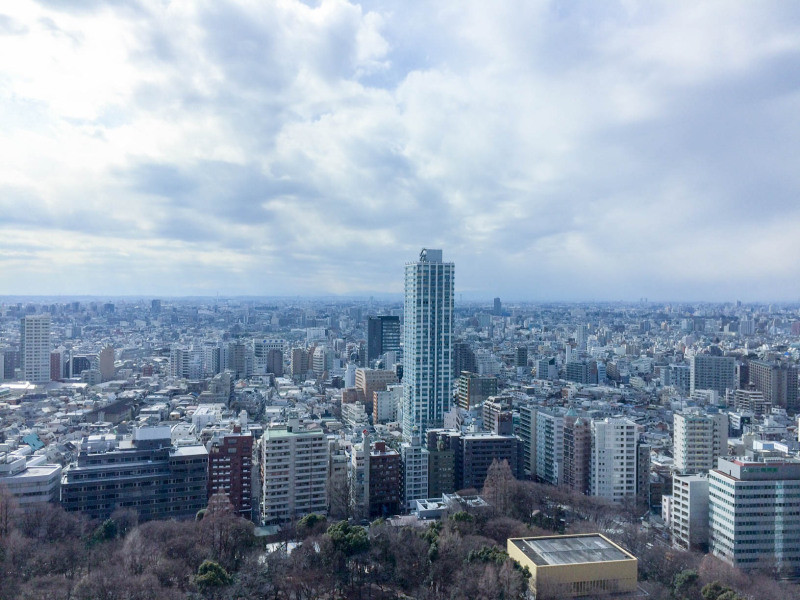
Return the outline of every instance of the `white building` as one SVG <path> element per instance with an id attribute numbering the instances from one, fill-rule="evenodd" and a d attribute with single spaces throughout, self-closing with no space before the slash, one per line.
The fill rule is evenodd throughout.
<path id="1" fill-rule="evenodd" d="M 562 414 L 540 410 L 536 416 L 536 479 L 557 486 L 563 482 L 563 461 L 564 445 L 563 441 L 564 423 L 564 418 Z"/>
<path id="2" fill-rule="evenodd" d="M 605 498 L 618 503 L 630 498 L 635 498 L 637 486 L 637 426 L 632 420 L 624 418 L 605 418 L 607 419 L 592 421 L 591 476 L 591 495 Z"/>
<path id="3" fill-rule="evenodd" d="M 442 426 L 444 413 L 449 409 L 451 398 L 452 372 L 452 345 L 454 290 L 454 264 L 442 262 L 442 250 L 422 249 L 418 262 L 406 263 L 405 270 L 404 327 L 403 336 L 404 341 L 403 380 L 404 386 L 403 431 L 406 441 L 410 440 L 414 426 L 423 437 L 428 429 Z"/>
<path id="4" fill-rule="evenodd" d="M 709 515 L 709 483 L 706 475 L 676 475 L 673 479 L 673 492 L 670 511 L 673 546 L 685 550 L 707 550 L 709 531 L 708 523 Z"/>
<path id="5" fill-rule="evenodd" d="M 0 488 L 14 498 L 21 511 L 30 511 L 49 502 L 58 502 L 62 470 L 62 466 L 55 464 L 47 464 L 45 456 L 26 456 L 26 452 L 18 450 L 12 453 L 5 444 L 0 444 Z"/>
<path id="6" fill-rule="evenodd" d="M 326 484 L 328 477 L 328 442 L 321 429 L 308 429 L 300 425 L 299 419 L 289 419 L 286 424 L 268 427 L 259 441 L 261 494 L 260 509 L 262 523 L 278 523 L 290 521 L 310 513 L 326 514 L 327 508 Z"/>
<path id="7" fill-rule="evenodd" d="M 46 383 L 50 381 L 50 315 L 29 315 L 22 317 L 20 322 L 21 344 L 20 350 L 22 379 L 34 383 Z"/>
<path id="8" fill-rule="evenodd" d="M 710 552 L 722 560 L 740 569 L 751 569 L 765 566 L 774 567 L 787 574 L 795 575 L 800 572 L 800 460 L 788 458 L 767 459 L 759 461 L 739 457 L 730 459 L 720 458 L 716 469 L 709 472 L 709 502 Z"/>
<path id="9" fill-rule="evenodd" d="M 727 414 L 718 412 L 703 414 L 698 411 L 686 411 L 681 413 L 676 412 L 673 417 L 674 423 L 674 433 L 673 444 L 674 464 L 676 472 L 683 474 L 693 474 L 706 472 L 715 466 L 717 457 L 727 455 L 728 423 Z"/>
<path id="10" fill-rule="evenodd" d="M 429 453 L 427 449 L 422 446 L 419 435 L 412 435 L 411 441 L 402 443 L 401 448 L 401 456 L 404 472 L 403 484 L 404 488 L 404 507 L 408 510 L 414 510 L 417 500 L 428 498 L 428 465 Z"/>

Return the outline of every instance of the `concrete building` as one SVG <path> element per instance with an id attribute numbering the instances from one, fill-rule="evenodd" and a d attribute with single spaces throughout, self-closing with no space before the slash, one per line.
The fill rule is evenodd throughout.
<path id="1" fill-rule="evenodd" d="M 115 351 L 114 347 L 109 345 L 103 348 L 98 355 L 98 364 L 102 382 L 105 382 L 113 380 L 115 376 Z M 199 362 L 199 356 L 198 358 L 198 364 Z"/>
<path id="2" fill-rule="evenodd" d="M 607 419 L 592 421 L 592 456 L 591 495 L 601 497 L 619 503 L 636 497 L 637 487 L 637 427 L 633 421 L 623 418 L 605 418 Z"/>
<path id="3" fill-rule="evenodd" d="M 290 521 L 310 513 L 325 513 L 327 508 L 326 483 L 328 475 L 328 443 L 322 430 L 307 428 L 301 425 L 299 419 L 290 418 L 287 423 L 268 427 L 259 441 L 260 459 L 261 505 L 260 510 L 262 523 L 281 523 Z"/>
<path id="4" fill-rule="evenodd" d="M 517 433 L 522 442 L 523 449 L 522 462 L 523 460 L 522 468 L 525 476 L 532 478 L 536 475 L 536 432 L 538 412 L 539 408 L 533 404 L 526 404 L 519 407 L 520 420 Z"/>
<path id="5" fill-rule="evenodd" d="M 602 535 L 596 534 L 550 536 L 530 538 L 511 538 L 507 540 L 507 554 L 522 567 L 527 567 L 531 574 L 529 586 L 535 600 L 550 600 L 600 595 L 634 593 L 637 589 L 638 580 L 637 576 L 638 562 L 635 557 Z"/>
<path id="6" fill-rule="evenodd" d="M 91 518 L 102 520 L 109 518 L 114 511 L 121 508 L 129 508 L 138 512 L 140 521 L 170 518 L 194 518 L 198 510 L 207 507 L 208 452 L 202 445 L 173 447 L 170 426 L 136 428 L 130 438 L 119 440 L 114 436 L 89 436 L 82 441 L 77 461 L 64 469 L 61 487 L 61 502 L 65 510 L 82 512 Z"/>
<path id="7" fill-rule="evenodd" d="M 35 384 L 50 382 L 50 327 L 51 323 L 49 315 L 43 314 L 39 315 L 26 315 L 20 319 L 20 351 L 22 379 Z"/>
<path id="8" fill-rule="evenodd" d="M 0 443 L 0 489 L 11 496 L 22 512 L 29 512 L 49 502 L 59 502 L 62 467 L 56 464 L 48 464 L 44 456 L 29 455 L 30 450 L 26 445 L 25 450 L 11 451 L 8 445 Z"/>
<path id="9" fill-rule="evenodd" d="M 456 380 L 457 400 L 458 406 L 466 410 L 478 405 L 497 393 L 497 377 L 493 376 L 481 376 L 471 372 L 462 372 Z"/>
<path id="10" fill-rule="evenodd" d="M 374 369 L 357 368 L 355 372 L 355 387 L 359 396 L 359 400 L 364 403 L 368 414 L 373 414 L 374 392 L 386 391 L 388 385 L 395 384 L 399 381 L 395 371 Z"/>
<path id="11" fill-rule="evenodd" d="M 733 403 L 734 409 L 738 412 L 752 413 L 753 415 L 760 416 L 765 415 L 770 413 L 773 406 L 769 399 L 765 397 L 763 391 L 756 389 L 736 389 L 733 395 Z"/>
<path id="12" fill-rule="evenodd" d="M 554 485 L 559 485 L 563 482 L 564 428 L 564 414 L 553 411 L 540 410 L 537 415 L 536 430 L 536 469 L 535 476 L 537 480 Z"/>
<path id="13" fill-rule="evenodd" d="M 241 425 L 235 425 L 232 431 L 215 433 L 207 445 L 209 458 L 208 463 L 208 497 L 218 493 L 226 493 L 237 514 L 247 519 L 252 519 L 253 477 L 253 435 L 248 431 L 242 431 Z"/>
<path id="14" fill-rule="evenodd" d="M 591 487 L 591 421 L 586 418 L 576 416 L 574 409 L 565 414 L 563 436 L 564 458 L 564 470 L 563 485 L 576 492 L 589 495 Z"/>
<path id="15" fill-rule="evenodd" d="M 674 426 L 673 441 L 673 450 L 675 471 L 682 474 L 691 474 L 704 473 L 715 466 L 717 457 L 727 455 L 728 423 L 727 414 L 719 412 L 709 413 L 702 413 L 697 411 L 674 412 L 673 419 Z"/>
<path id="16" fill-rule="evenodd" d="M 496 434 L 505 435 L 509 435 L 513 434 L 512 398 L 509 396 L 492 396 L 483 402 L 482 413 L 483 429 Z"/>
<path id="17" fill-rule="evenodd" d="M 683 397 L 689 397 L 691 390 L 691 370 L 689 365 L 679 364 L 671 364 L 661 368 L 661 377 L 662 385 L 672 387 Z"/>
<path id="18" fill-rule="evenodd" d="M 454 440 L 457 445 L 455 460 L 456 490 L 472 488 L 477 489 L 482 489 L 489 468 L 494 460 L 502 461 L 507 460 L 512 473 L 516 477 L 520 477 L 519 468 L 519 457 L 521 453 L 518 439 L 511 435 L 499 435 L 487 433 L 466 433 L 451 437 L 451 444 Z"/>
<path id="19" fill-rule="evenodd" d="M 457 439 L 458 433 L 453 431 L 432 429 L 428 431 L 426 438 L 426 447 L 428 451 L 428 498 L 438 498 L 444 494 L 456 492 L 455 458 L 458 447 Z"/>
<path id="20" fill-rule="evenodd" d="M 290 368 L 291 376 L 300 378 L 305 377 L 310 369 L 310 359 L 309 352 L 303 348 L 293 348 L 291 352 L 291 361 Z"/>
<path id="21" fill-rule="evenodd" d="M 697 389 L 711 389 L 717 391 L 721 396 L 725 395 L 726 389 L 736 389 L 736 366 L 734 356 L 717 356 L 709 354 L 698 354 L 692 357 L 690 365 L 690 393 Z"/>
<path id="22" fill-rule="evenodd" d="M 273 373 L 277 376 L 282 376 L 283 372 L 283 366 L 282 362 L 285 343 L 284 339 L 276 338 L 268 338 L 264 339 L 253 339 L 253 348 L 254 373 L 261 374 Z"/>
<path id="23" fill-rule="evenodd" d="M 428 482 L 429 454 L 427 449 L 422 445 L 420 436 L 413 435 L 410 442 L 402 442 L 401 447 L 401 456 L 403 467 L 403 504 L 405 509 L 412 510 L 416 505 L 416 500 L 423 500 L 428 498 Z"/>
<path id="24" fill-rule="evenodd" d="M 708 548 L 709 530 L 709 485 L 708 476 L 704 475 L 676 475 L 673 479 L 673 491 L 670 508 L 672 540 L 674 546 L 679 549 L 705 552 Z"/>
<path id="25" fill-rule="evenodd" d="M 798 369 L 796 365 L 781 361 L 754 360 L 749 362 L 748 374 L 750 384 L 763 393 L 765 399 L 773 406 L 784 408 L 791 413 L 796 413 L 800 408 L 798 400 Z"/>
<path id="26" fill-rule="evenodd" d="M 382 316 L 369 317 L 367 324 L 367 365 L 369 365 L 387 352 L 395 352 L 399 353 L 401 348 L 401 329 L 399 316 L 381 315 Z"/>
<path id="27" fill-rule="evenodd" d="M 392 516 L 400 512 L 404 505 L 403 498 L 403 486 L 402 482 L 403 466 L 400 454 L 396 451 L 386 447 L 385 441 L 375 441 L 372 446 L 369 456 L 369 514 L 371 518 Z"/>
<path id="28" fill-rule="evenodd" d="M 536 377 L 539 379 L 550 380 L 558 379 L 558 368 L 555 357 L 547 357 L 537 361 Z"/>
<path id="29" fill-rule="evenodd" d="M 405 439 L 409 440 L 415 427 L 424 436 L 428 428 L 442 426 L 445 411 L 449 410 L 451 400 L 454 285 L 454 264 L 442 262 L 442 250 L 422 249 L 418 262 L 406 263 L 405 271 L 403 382 L 404 386 L 403 433 Z"/>
<path id="30" fill-rule="evenodd" d="M 387 385 L 385 391 L 375 391 L 373 394 L 373 423 L 385 423 L 397 421 L 398 416 L 398 410 L 401 406 L 403 397 L 403 386 L 399 384 Z"/>
<path id="31" fill-rule="evenodd" d="M 774 568 L 787 575 L 797 575 L 800 571 L 800 460 L 787 458 L 756 460 L 739 457 L 718 459 L 718 467 L 709 472 L 709 502 L 710 552 L 725 562 L 743 570 L 758 568 L 765 565 Z"/>
<path id="32" fill-rule="evenodd" d="M 469 344 L 465 342 L 458 342 L 453 345 L 453 364 L 452 373 L 457 375 L 463 372 L 477 373 L 476 357 Z"/>

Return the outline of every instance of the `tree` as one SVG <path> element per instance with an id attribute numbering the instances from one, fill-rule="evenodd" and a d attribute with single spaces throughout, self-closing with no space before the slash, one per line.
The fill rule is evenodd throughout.
<path id="1" fill-rule="evenodd" d="M 325 516 L 315 513 L 311 513 L 301 518 L 297 524 L 297 533 L 302 539 L 314 535 L 322 534 L 326 529 L 327 525 L 327 520 Z"/>
<path id="2" fill-rule="evenodd" d="M 498 515 L 505 516 L 509 514 L 517 481 L 513 475 L 507 460 L 500 461 L 494 459 L 488 470 L 483 489 L 483 497 L 491 506 L 493 511 Z"/>
<path id="3" fill-rule="evenodd" d="M 229 574 L 220 564 L 210 560 L 205 560 L 200 566 L 195 580 L 198 586 L 202 588 L 217 587 L 228 585 L 233 581 Z"/>
<path id="4" fill-rule="evenodd" d="M 326 534 L 332 540 L 335 550 L 342 553 L 344 556 L 349 557 L 361 552 L 366 551 L 369 547 L 369 539 L 366 530 L 359 526 L 352 526 L 346 521 L 339 521 L 328 528 Z"/>

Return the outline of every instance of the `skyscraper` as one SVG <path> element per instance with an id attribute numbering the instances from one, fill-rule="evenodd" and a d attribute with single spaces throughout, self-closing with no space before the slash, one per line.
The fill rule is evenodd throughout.
<path id="1" fill-rule="evenodd" d="M 50 315 L 29 315 L 22 317 L 20 325 L 21 341 L 20 353 L 23 379 L 32 383 L 46 383 L 50 381 Z"/>
<path id="2" fill-rule="evenodd" d="M 403 427 L 404 439 L 410 440 L 415 425 L 419 435 L 424 436 L 428 428 L 441 426 L 444 414 L 450 407 L 452 378 L 452 341 L 454 294 L 454 264 L 442 262 L 442 250 L 423 249 L 417 262 L 406 263 L 405 268 L 404 335 L 403 381 L 404 385 Z"/>

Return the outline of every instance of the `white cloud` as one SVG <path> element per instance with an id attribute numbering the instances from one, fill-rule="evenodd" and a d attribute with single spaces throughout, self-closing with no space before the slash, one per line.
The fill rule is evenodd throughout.
<path id="1" fill-rule="evenodd" d="M 665 3 L 423 2 L 277 1 L 125 4 L 18 1 L 2 9 L 0 33 L 0 293 L 145 292 L 172 294 L 217 293 L 361 293 L 400 289 L 402 266 L 422 246 L 440 246 L 457 262 L 458 288 L 482 294 L 537 298 L 729 297 L 797 298 L 800 268 L 790 249 L 800 216 L 794 208 L 799 183 L 793 155 L 798 131 L 800 12 L 789 4 Z"/>

